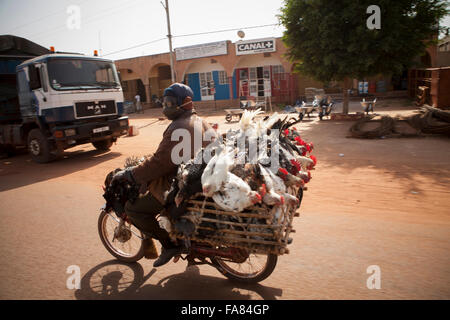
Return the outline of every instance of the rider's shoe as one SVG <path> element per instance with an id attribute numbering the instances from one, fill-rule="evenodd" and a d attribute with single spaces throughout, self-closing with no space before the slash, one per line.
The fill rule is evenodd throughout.
<path id="1" fill-rule="evenodd" d="M 147 259 L 157 259 L 159 255 L 158 256 L 158 251 L 155 244 L 154 240 L 152 238 L 148 238 L 143 240 L 144 253 L 144 257 Z"/>
<path id="2" fill-rule="evenodd" d="M 155 261 L 153 265 L 154 267 L 158 267 L 163 265 L 167 263 L 174 257 L 179 254 L 183 253 L 183 248 L 182 246 L 178 246 L 176 247 L 167 249 L 163 247 L 162 246 L 162 251 L 158 259 L 156 260 Z"/>

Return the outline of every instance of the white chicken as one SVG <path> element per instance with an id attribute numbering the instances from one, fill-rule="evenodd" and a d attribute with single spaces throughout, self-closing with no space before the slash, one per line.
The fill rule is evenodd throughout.
<path id="1" fill-rule="evenodd" d="M 299 205 L 299 199 L 296 197 L 288 193 L 284 193 L 283 196 L 285 200 L 285 204 L 288 206 L 295 207 Z"/>
<path id="2" fill-rule="evenodd" d="M 201 175 L 201 180 L 203 191 L 206 195 L 210 196 L 215 190 L 215 185 L 213 179 L 214 169 L 217 161 L 221 152 L 221 149 L 217 148 L 215 154 L 209 161 L 203 172 L 202 177 Z"/>
<path id="3" fill-rule="evenodd" d="M 241 212 L 246 208 L 261 201 L 261 196 L 257 191 L 252 191 L 248 184 L 243 181 L 242 179 L 231 173 L 227 171 L 227 179 L 223 183 L 223 188 L 218 192 L 214 193 L 212 197 L 216 204 L 220 206 L 223 209 L 228 211 Z"/>
<path id="4" fill-rule="evenodd" d="M 275 175 L 269 170 L 262 166 L 260 166 L 261 170 L 261 174 L 263 175 L 265 183 L 266 189 L 262 199 L 265 204 L 270 205 L 280 205 L 284 204 L 284 198 L 281 194 L 286 193 L 286 188 L 284 184 L 282 179 Z"/>
<path id="5" fill-rule="evenodd" d="M 314 163 L 314 161 L 310 158 L 303 156 L 297 156 L 296 159 L 302 166 L 302 168 L 310 168 Z"/>
<path id="6" fill-rule="evenodd" d="M 242 132 L 245 133 L 249 130 L 255 130 L 256 128 L 256 123 L 254 120 L 255 117 L 264 112 L 260 109 L 256 109 L 258 110 L 252 111 L 245 110 L 241 118 L 239 125 Z"/>
<path id="7" fill-rule="evenodd" d="M 257 147 L 257 142 L 259 137 L 257 131 L 257 125 L 255 121 L 254 122 L 254 117 L 262 113 L 261 109 L 259 109 L 254 111 L 250 111 L 246 110 L 243 114 L 239 124 L 240 128 L 239 132 L 236 136 L 237 147 L 240 151 L 244 151 L 248 147 L 252 150 L 256 151 Z M 252 153 L 252 151 L 249 152 Z"/>
<path id="8" fill-rule="evenodd" d="M 212 158 L 206 167 L 202 175 L 202 186 L 204 195 L 209 197 L 213 195 L 217 191 L 220 189 L 223 183 L 227 179 L 227 175 L 230 168 L 234 163 L 234 159 L 236 152 L 236 150 L 230 147 L 225 147 L 227 148 L 223 149 Z"/>

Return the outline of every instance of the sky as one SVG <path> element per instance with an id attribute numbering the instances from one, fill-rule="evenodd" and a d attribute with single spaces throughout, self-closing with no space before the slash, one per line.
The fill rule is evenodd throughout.
<path id="1" fill-rule="evenodd" d="M 114 60 L 161 53 L 169 51 L 166 14 L 160 0 L 0 0 L 0 34 L 10 34 L 28 39 L 45 47 L 55 46 L 56 51 L 77 52 L 92 55 L 94 50 L 99 50 L 100 55 Z M 284 0 L 169 0 L 170 16 L 174 48 L 225 40 L 238 41 L 237 30 L 196 36 L 182 36 L 188 34 L 278 24 L 277 16 L 283 4 Z M 278 25 L 247 29 L 242 29 L 245 33 L 245 40 L 282 36 L 284 28 Z M 442 23 L 450 27 L 450 16 Z M 131 47 L 137 48 L 121 51 Z M 138 46 L 153 41 L 143 46 Z"/>
<path id="2" fill-rule="evenodd" d="M 56 51 L 77 52 L 92 55 L 94 50 L 99 50 L 101 55 L 114 60 L 138 56 L 169 52 L 167 23 L 165 10 L 159 0 L 14 0 L 0 0 L 0 34 L 10 34 L 26 38 L 45 47 L 55 46 Z M 175 37 L 188 34 L 274 24 L 278 23 L 277 15 L 282 5 L 283 0 L 169 0 L 169 5 L 174 48 L 198 44 L 227 40 L 236 41 L 240 39 L 237 35 L 238 30 L 199 36 Z M 282 36 L 284 29 L 280 26 L 270 26 L 245 30 L 245 39 L 253 39 Z M 73 12 L 67 13 L 71 6 L 78 6 L 80 10 L 79 30 L 74 22 Z M 109 54 L 127 48 L 160 39 L 164 40 L 114 54 Z"/>

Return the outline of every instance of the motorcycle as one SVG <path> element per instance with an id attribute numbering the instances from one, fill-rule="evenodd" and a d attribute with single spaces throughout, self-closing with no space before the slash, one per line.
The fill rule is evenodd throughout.
<path id="1" fill-rule="evenodd" d="M 229 279 L 245 283 L 257 283 L 265 279 L 270 276 L 276 267 L 278 256 L 275 254 L 256 254 L 245 251 L 247 250 L 226 246 L 213 246 L 207 243 L 190 241 L 190 247 L 182 254 L 174 257 L 173 262 L 181 260 L 186 260 L 189 265 L 208 265 L 215 268 L 222 274 Z M 136 190 L 129 186 L 126 192 L 109 192 L 114 197 L 107 197 L 107 202 L 102 208 L 98 220 L 98 233 L 103 244 L 110 254 L 119 260 L 129 263 L 133 263 L 141 260 L 144 256 L 144 250 L 143 241 L 152 237 L 152 235 L 138 229 L 130 220 L 122 208 L 127 200 L 126 195 L 132 194 L 136 195 Z"/>
<path id="2" fill-rule="evenodd" d="M 303 101 L 300 107 L 294 107 L 299 114 L 299 120 L 303 120 L 305 115 L 307 115 L 309 119 L 313 112 L 318 112 L 318 115 L 321 121 L 324 116 L 329 116 L 331 113 L 336 103 L 329 98 L 323 98 L 316 96 L 312 103 L 307 103 Z"/>
<path id="3" fill-rule="evenodd" d="M 324 116 L 329 116 L 334 108 L 335 102 L 333 101 L 329 98 L 325 98 L 321 100 L 317 102 L 317 103 L 319 110 L 319 116 L 320 120 L 322 120 Z"/>

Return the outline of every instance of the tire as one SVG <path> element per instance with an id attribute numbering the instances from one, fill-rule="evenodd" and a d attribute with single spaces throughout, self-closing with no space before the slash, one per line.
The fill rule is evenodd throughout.
<path id="1" fill-rule="evenodd" d="M 55 159 L 54 155 L 51 154 L 51 147 L 49 141 L 41 131 L 40 129 L 32 129 L 28 135 L 27 143 L 28 149 L 33 161 L 40 163 L 46 163 L 51 161 Z"/>
<path id="2" fill-rule="evenodd" d="M 75 291 L 75 297 L 80 300 L 97 300 L 101 299 L 105 300 L 112 299 L 126 299 L 136 294 L 148 278 L 144 278 L 144 270 L 140 263 L 134 263 L 132 264 L 115 260 L 109 260 L 98 265 L 91 269 L 81 277 L 80 287 L 81 288 Z M 119 272 L 123 276 L 116 282 L 110 280 L 111 272 L 115 273 Z M 113 285 L 107 289 L 118 288 L 120 285 L 120 291 L 104 290 L 106 283 L 101 282 L 107 279 L 107 283 Z"/>
<path id="3" fill-rule="evenodd" d="M 218 270 L 221 273 L 226 277 L 231 280 L 243 283 L 254 284 L 262 281 L 269 277 L 275 269 L 277 262 L 278 256 L 274 254 L 267 254 L 267 261 L 263 269 L 257 273 L 253 275 L 249 275 L 241 274 L 238 271 L 234 270 L 225 264 L 220 258 L 216 257 L 211 259 L 214 265 Z"/>
<path id="4" fill-rule="evenodd" d="M 141 241 L 140 247 L 135 255 L 125 255 L 112 248 L 109 241 L 105 236 L 105 227 L 106 219 L 110 216 L 106 211 L 102 211 L 99 217 L 98 222 L 98 232 L 101 240 L 103 244 L 110 254 L 117 258 L 118 260 L 130 263 L 136 262 L 140 260 L 144 257 L 144 247 L 142 239 Z M 141 235 L 142 237 L 142 232 Z"/>
<path id="5" fill-rule="evenodd" d="M 231 114 L 227 114 L 225 117 L 225 119 L 227 122 L 231 122 L 232 118 L 232 115 Z"/>
<path id="6" fill-rule="evenodd" d="M 108 139 L 104 140 L 92 142 L 93 146 L 98 150 L 105 151 L 109 151 L 112 145 L 113 144 L 111 139 Z"/>

